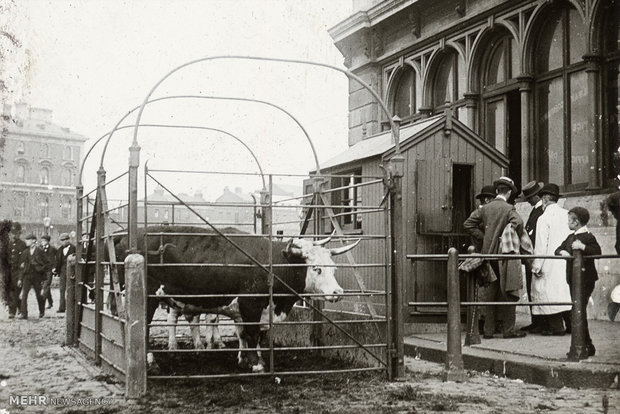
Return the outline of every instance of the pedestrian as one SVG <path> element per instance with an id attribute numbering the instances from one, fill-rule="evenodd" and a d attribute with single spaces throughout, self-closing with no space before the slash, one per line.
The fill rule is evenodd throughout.
<path id="1" fill-rule="evenodd" d="M 530 181 L 523 187 L 523 199 L 533 207 L 529 215 L 525 226 L 525 230 L 529 237 L 535 249 L 536 228 L 537 222 L 544 211 L 542 205 L 542 200 L 539 194 L 544 185 L 544 182 Z M 533 333 L 540 333 L 543 329 L 543 325 L 542 316 L 533 314 L 532 309 L 530 305 L 531 324 L 520 329 Z M 531 261 L 525 261 L 526 281 L 526 288 L 528 296 L 528 301 L 532 302 L 532 278 Z"/>
<path id="2" fill-rule="evenodd" d="M 38 304 L 39 312 L 39 317 L 43 319 L 45 312 L 45 299 L 41 294 L 41 284 L 45 277 L 45 273 L 49 266 L 48 257 L 36 244 L 36 236 L 30 233 L 25 239 L 27 248 L 22 253 L 20 257 L 20 271 L 19 275 L 18 286 L 22 288 L 21 295 L 21 319 L 28 319 L 28 295 L 31 288 L 34 289 Z"/>
<path id="3" fill-rule="evenodd" d="M 536 230 L 535 255 L 542 256 L 549 256 L 554 255 L 555 251 L 571 232 L 568 226 L 568 211 L 557 204 L 559 197 L 559 188 L 556 184 L 550 183 L 543 186 L 539 193 L 541 197 L 544 211 L 537 222 Z M 566 269 L 567 265 L 565 260 L 537 258 L 532 263 L 532 298 L 534 302 L 571 302 L 569 286 L 566 282 Z M 570 315 L 571 305 L 533 305 L 532 311 L 536 315 L 542 315 L 541 319 L 544 325 L 541 334 L 561 336 L 570 331 Z"/>
<path id="4" fill-rule="evenodd" d="M 517 243 L 523 232 L 523 222 L 513 205 L 506 202 L 517 189 L 512 179 L 505 177 L 501 177 L 493 183 L 496 197 L 487 204 L 482 206 L 479 211 L 475 211 L 464 223 L 465 231 L 481 244 L 481 254 L 499 254 L 503 252 L 504 246 L 502 236 L 506 230 L 512 231 L 517 237 Z M 485 301 L 518 301 L 519 297 L 518 293 L 522 286 L 522 279 L 519 260 L 490 260 L 489 265 L 497 277 L 481 295 Z M 526 336 L 525 332 L 515 330 L 515 306 L 486 306 L 484 310 L 484 338 L 488 339 L 493 337 L 496 319 L 502 319 L 502 338 L 516 338 Z M 513 266 L 511 262 L 517 262 L 519 266 Z"/>
<path id="5" fill-rule="evenodd" d="M 60 236 L 61 245 L 57 252 L 55 270 L 59 275 L 60 301 L 57 313 L 61 313 L 65 312 L 66 304 L 66 300 L 65 296 L 66 292 L 67 274 L 67 263 L 68 257 L 76 252 L 76 249 L 74 245 L 70 243 L 70 236 L 66 233 L 62 233 Z"/>
<path id="6" fill-rule="evenodd" d="M 590 218 L 588 210 L 582 207 L 575 207 L 568 211 L 568 227 L 572 232 L 556 250 L 555 255 L 572 256 L 574 250 L 581 250 L 585 256 L 601 255 L 601 248 L 594 235 L 590 232 L 586 226 Z M 589 333 L 587 318 L 587 303 L 594 289 L 595 284 L 598 279 L 597 271 L 593 259 L 585 259 L 582 263 L 582 277 L 583 281 L 582 302 L 583 307 L 582 311 L 585 316 L 586 349 L 589 356 L 594 356 L 596 351 Z M 572 266 L 568 265 L 566 272 L 566 280 L 569 286 L 571 298 L 574 298 L 574 284 L 572 272 Z"/>
<path id="7" fill-rule="evenodd" d="M 20 302 L 19 298 L 21 287 L 18 283 L 20 271 L 20 258 L 23 251 L 27 249 L 26 243 L 20 239 L 22 228 L 21 224 L 18 222 L 12 222 L 9 234 L 9 257 L 8 257 L 10 273 L 8 286 L 9 292 L 9 300 L 8 304 L 9 308 L 9 318 L 13 318 L 21 313 L 20 308 Z"/>
<path id="8" fill-rule="evenodd" d="M 45 273 L 45 278 L 42 283 L 42 294 L 48 304 L 47 309 L 51 309 L 53 306 L 53 300 L 51 292 L 51 287 L 53 279 L 54 272 L 53 271 L 53 264 L 55 263 L 57 251 L 56 248 L 51 245 L 50 244 L 51 237 L 48 235 L 43 235 L 40 240 L 40 246 L 43 251 L 47 256 L 49 265 Z"/>
<path id="9" fill-rule="evenodd" d="M 607 197 L 606 204 L 608 209 L 616 220 L 616 234 L 615 249 L 617 254 L 620 255 L 620 192 L 615 192 Z M 608 304 L 607 313 L 610 320 L 614 321 L 620 309 L 620 284 L 615 286 L 611 291 L 610 297 L 610 301 Z"/>

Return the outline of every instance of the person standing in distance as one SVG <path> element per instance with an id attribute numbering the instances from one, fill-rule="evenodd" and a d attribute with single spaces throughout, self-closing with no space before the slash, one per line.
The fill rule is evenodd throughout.
<path id="1" fill-rule="evenodd" d="M 10 270 L 9 285 L 9 318 L 14 318 L 17 313 L 21 313 L 19 296 L 21 291 L 21 287 L 18 284 L 20 269 L 20 258 L 23 251 L 27 249 L 26 243 L 20 239 L 22 228 L 21 224 L 18 222 L 12 222 L 9 234 L 9 266 Z"/>
<path id="2" fill-rule="evenodd" d="M 42 294 L 48 304 L 47 309 L 51 309 L 53 306 L 53 300 L 51 292 L 51 286 L 53 278 L 53 264 L 55 263 L 57 251 L 54 247 L 49 244 L 51 239 L 49 235 L 43 235 L 40 240 L 40 246 L 43 251 L 48 257 L 49 267 L 46 271 L 45 278 L 42 283 Z"/>
<path id="3" fill-rule="evenodd" d="M 21 299 L 21 319 L 28 319 L 28 295 L 31 288 L 34 289 L 38 304 L 39 312 L 39 317 L 43 319 L 45 312 L 45 299 L 41 293 L 41 284 L 45 277 L 46 270 L 51 267 L 47 256 L 36 244 L 36 236 L 30 233 L 25 239 L 27 247 L 22 253 L 20 257 L 20 274 L 18 282 L 18 286 L 22 288 Z"/>
<path id="4" fill-rule="evenodd" d="M 66 304 L 66 300 L 65 296 L 67 279 L 67 259 L 71 254 L 75 254 L 76 250 L 75 246 L 70 243 L 70 236 L 66 233 L 62 233 L 60 236 L 61 245 L 57 252 L 55 270 L 59 275 L 60 300 L 59 304 L 58 313 L 65 312 Z"/>

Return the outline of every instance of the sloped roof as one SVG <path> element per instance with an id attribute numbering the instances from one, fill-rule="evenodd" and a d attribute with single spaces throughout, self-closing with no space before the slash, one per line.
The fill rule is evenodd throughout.
<path id="1" fill-rule="evenodd" d="M 392 140 L 391 131 L 387 131 L 380 134 L 363 140 L 353 145 L 343 152 L 325 162 L 320 165 L 321 169 L 325 169 L 370 157 L 382 154 L 395 146 Z M 443 114 L 424 119 L 400 129 L 400 141 L 401 143 L 442 119 Z"/>

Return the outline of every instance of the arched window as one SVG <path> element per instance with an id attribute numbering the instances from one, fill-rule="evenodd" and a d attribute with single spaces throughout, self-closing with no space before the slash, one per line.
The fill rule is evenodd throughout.
<path id="1" fill-rule="evenodd" d="M 62 185 L 65 186 L 73 186 L 74 184 L 73 177 L 73 173 L 71 169 L 69 168 L 63 168 L 62 173 Z"/>
<path id="2" fill-rule="evenodd" d="M 14 203 L 14 215 L 17 217 L 22 217 L 26 216 L 26 194 L 21 192 L 19 192 L 15 194 Z"/>
<path id="3" fill-rule="evenodd" d="M 606 160 L 608 165 L 608 177 L 613 178 L 620 174 L 620 119 L 619 115 L 620 101 L 620 0 L 610 1 L 610 3 L 600 11 L 606 17 L 602 26 L 602 33 L 601 37 L 603 42 L 604 60 L 604 69 L 602 73 L 604 97 L 604 112 L 607 122 L 603 122 L 603 133 L 606 139 L 609 158 Z"/>
<path id="4" fill-rule="evenodd" d="M 416 106 L 415 71 L 409 66 L 405 65 L 401 70 L 396 81 L 393 95 L 392 106 L 392 113 L 403 119 L 405 119 L 416 113 Z"/>
<path id="5" fill-rule="evenodd" d="M 65 146 L 63 154 L 63 159 L 66 160 L 73 160 L 73 151 L 71 146 Z"/>
<path id="6" fill-rule="evenodd" d="M 48 144 L 42 144 L 40 148 L 40 154 L 41 158 L 50 158 L 50 149 Z"/>
<path id="7" fill-rule="evenodd" d="M 44 185 L 48 185 L 49 183 L 49 178 L 50 172 L 48 167 L 41 167 L 39 174 L 39 180 L 40 184 Z"/>
<path id="8" fill-rule="evenodd" d="M 435 74 L 432 83 L 432 106 L 436 112 L 443 108 L 446 102 L 450 102 L 454 108 L 458 118 L 463 121 L 466 114 L 464 110 L 464 101 L 463 96 L 466 89 L 466 73 L 464 60 L 461 57 L 454 49 L 447 49 L 438 58 L 435 64 L 433 65 Z"/>
<path id="9" fill-rule="evenodd" d="M 17 143 L 17 154 L 19 154 L 21 155 L 25 153 L 25 146 L 24 142 L 20 141 L 18 142 Z"/>
<path id="10" fill-rule="evenodd" d="M 589 141 L 583 138 L 584 132 L 588 126 L 588 114 L 594 109 L 589 107 L 588 86 L 583 57 L 587 51 L 585 39 L 587 29 L 579 13 L 567 1 L 550 7 L 547 15 L 541 18 L 541 27 L 535 42 L 533 61 L 536 72 L 535 98 L 537 114 L 537 128 L 539 163 L 542 177 L 545 181 L 558 184 L 566 190 L 584 188 L 588 181 L 589 169 Z"/>
<path id="11" fill-rule="evenodd" d="M 26 172 L 26 166 L 23 164 L 18 164 L 16 168 L 16 182 L 20 183 L 24 183 L 25 182 Z"/>

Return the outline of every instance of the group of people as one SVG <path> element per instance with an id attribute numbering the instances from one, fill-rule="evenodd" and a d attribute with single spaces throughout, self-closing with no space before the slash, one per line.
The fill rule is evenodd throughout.
<path id="1" fill-rule="evenodd" d="M 53 309 L 53 299 L 51 291 L 51 286 L 54 275 L 59 277 L 60 298 L 57 313 L 65 312 L 66 303 L 65 298 L 67 267 L 67 260 L 70 255 L 75 253 L 75 246 L 71 244 L 69 234 L 63 232 L 59 237 L 60 247 L 56 248 L 50 244 L 51 238 L 47 235 L 41 236 L 40 240 L 33 234 L 27 234 L 22 241 L 21 236 L 21 224 L 13 221 L 9 233 L 9 252 L 8 261 L 10 273 L 8 291 L 9 289 L 9 318 L 28 319 L 28 296 L 31 290 L 34 290 L 36 296 L 40 318 L 45 317 L 46 301 L 48 304 L 47 309 Z"/>
<path id="2" fill-rule="evenodd" d="M 560 194 L 558 184 L 531 181 L 524 186 L 522 199 L 528 202 L 533 208 L 525 224 L 514 205 L 521 192 L 510 177 L 501 177 L 490 186 L 485 186 L 476 198 L 480 200 L 480 205 L 464 222 L 465 231 L 471 235 L 473 244 L 478 252 L 485 254 L 533 254 L 537 256 L 572 256 L 575 250 L 582 250 L 585 256 L 602 254 L 600 246 L 587 227 L 590 218 L 588 210 L 578 206 L 567 210 L 557 204 Z M 558 303 L 570 303 L 573 291 L 572 266 L 565 259 L 541 258 L 525 261 L 527 291 L 530 302 L 545 303 L 556 303 L 551 305 L 535 304 L 531 306 L 531 324 L 520 329 L 515 328 L 516 306 L 487 306 L 483 308 L 483 338 L 490 339 L 498 332 L 505 338 L 517 338 L 526 336 L 526 332 L 560 336 L 571 331 L 571 305 L 558 305 Z M 523 282 L 520 260 L 487 260 L 479 270 L 491 275 L 484 276 L 485 286 L 481 287 L 480 299 L 487 302 L 515 302 L 519 300 Z M 593 259 L 585 259 L 582 273 L 584 282 L 583 303 L 587 303 L 598 277 Z M 595 348 L 589 334 L 586 320 L 586 348 L 589 356 L 595 355 Z"/>

